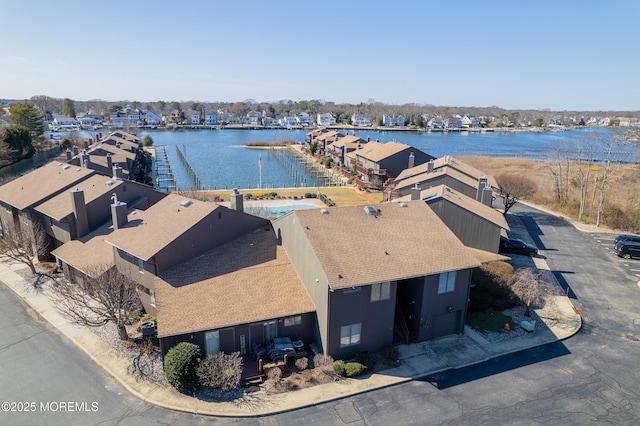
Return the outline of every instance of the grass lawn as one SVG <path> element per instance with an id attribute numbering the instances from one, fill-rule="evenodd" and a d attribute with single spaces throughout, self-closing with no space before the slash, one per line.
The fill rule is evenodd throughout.
<path id="1" fill-rule="evenodd" d="M 319 190 L 323 194 L 330 198 L 337 206 L 347 206 L 371 204 L 375 204 L 387 201 L 383 193 L 370 193 L 359 191 L 353 187 L 307 187 L 305 188 L 286 188 L 264 189 L 260 190 L 254 189 L 240 189 L 241 194 L 267 194 L 271 192 L 276 192 L 281 198 L 294 198 L 292 197 L 304 198 L 304 193 L 311 193 L 315 194 Z M 198 199 L 213 201 L 217 196 L 223 201 L 229 201 L 232 190 L 211 190 L 209 191 L 197 191 L 197 197 L 195 191 L 188 191 L 182 194 L 186 196 L 191 196 Z"/>
<path id="2" fill-rule="evenodd" d="M 488 311 L 476 312 L 468 312 L 467 317 L 466 324 L 478 331 L 483 333 L 490 332 L 503 332 L 506 323 L 509 323 L 511 330 L 516 330 L 517 325 L 510 316 L 505 315 L 500 312 L 492 310 L 486 310 Z"/>

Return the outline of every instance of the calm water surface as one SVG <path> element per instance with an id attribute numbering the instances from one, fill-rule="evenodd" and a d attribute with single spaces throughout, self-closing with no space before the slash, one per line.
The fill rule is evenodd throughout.
<path id="1" fill-rule="evenodd" d="M 176 152 L 176 146 L 180 149 L 199 178 L 203 189 L 246 188 L 258 188 L 260 184 L 260 169 L 257 162 L 261 159 L 262 166 L 262 189 L 301 186 L 302 180 L 309 187 L 322 185 L 323 181 L 305 171 L 301 165 L 287 166 L 269 151 L 246 148 L 244 144 L 249 141 L 272 141 L 291 139 L 297 142 L 303 142 L 308 130 L 200 130 L 148 131 L 140 132 L 139 136 L 150 135 L 156 146 L 165 145 L 178 188 L 194 187 Z M 410 145 L 436 157 L 444 156 L 483 155 L 493 157 L 518 157 L 536 159 L 543 159 L 560 146 L 574 147 L 576 142 L 595 132 L 605 137 L 610 137 L 614 134 L 610 130 L 589 128 L 569 131 L 547 132 L 489 133 L 471 133 L 467 132 L 445 133 L 435 132 L 431 133 L 355 131 L 356 135 L 364 139 L 377 140 L 381 142 L 394 141 Z M 639 147 L 627 145 L 617 150 L 615 158 L 630 160 L 638 158 Z M 298 173 L 297 182 L 292 173 Z"/>

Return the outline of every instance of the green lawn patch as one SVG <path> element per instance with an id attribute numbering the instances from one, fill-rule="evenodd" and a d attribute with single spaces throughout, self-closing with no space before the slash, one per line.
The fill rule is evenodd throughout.
<path id="1" fill-rule="evenodd" d="M 505 324 L 509 323 L 511 330 L 516 329 L 517 325 L 510 316 L 505 315 L 501 312 L 495 311 L 490 309 L 482 312 L 468 312 L 467 317 L 466 324 L 478 331 L 483 333 L 490 332 L 504 332 Z"/>

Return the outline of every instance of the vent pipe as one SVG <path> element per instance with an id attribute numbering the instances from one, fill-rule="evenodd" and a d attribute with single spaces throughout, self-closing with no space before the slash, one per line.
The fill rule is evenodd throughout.
<path id="1" fill-rule="evenodd" d="M 427 172 L 429 173 L 433 172 L 434 168 L 434 164 L 433 160 L 429 160 L 429 162 L 427 164 Z"/>

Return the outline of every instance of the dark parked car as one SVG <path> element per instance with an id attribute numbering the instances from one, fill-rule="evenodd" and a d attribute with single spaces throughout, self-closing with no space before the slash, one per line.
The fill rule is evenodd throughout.
<path id="1" fill-rule="evenodd" d="M 500 251 L 507 253 L 514 253 L 527 255 L 533 257 L 537 256 L 538 252 L 537 247 L 526 243 L 522 240 L 514 238 L 501 237 L 500 242 Z"/>
<path id="2" fill-rule="evenodd" d="M 627 259 L 634 258 L 640 258 L 640 243 L 637 242 L 621 241 L 616 244 L 615 249 L 617 256 Z"/>
<path id="3" fill-rule="evenodd" d="M 622 241 L 633 242 L 640 243 L 640 236 L 633 235 L 627 234 L 620 234 L 615 238 L 615 242 L 616 244 Z"/>

